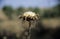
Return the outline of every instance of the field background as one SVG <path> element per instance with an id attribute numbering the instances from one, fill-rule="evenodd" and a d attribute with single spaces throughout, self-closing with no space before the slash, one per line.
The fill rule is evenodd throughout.
<path id="1" fill-rule="evenodd" d="M 24 12 L 27 12 L 27 11 L 32 11 L 32 12 L 35 12 L 36 14 L 39 14 L 40 19 L 37 22 L 32 22 L 32 25 L 31 26 L 32 26 L 32 32 L 33 34 L 32 34 L 32 39 L 37 39 L 37 38 L 39 39 L 42 36 L 42 38 L 41 39 L 43 39 L 44 38 L 45 39 L 46 38 L 47 39 L 51 38 L 49 36 L 51 34 L 51 35 L 53 38 L 57 38 L 58 39 L 60 35 L 59 31 L 60 32 L 60 11 L 59 8 L 60 8 L 60 4 L 58 4 L 52 7 L 49 7 L 49 8 L 40 8 L 40 7 L 28 7 L 27 9 L 26 7 L 23 6 L 21 6 L 17 8 L 14 8 L 11 6 L 6 5 L 1 8 L 0 8 L 0 36 L 1 34 L 3 35 L 2 33 L 3 33 L 4 30 L 9 36 L 11 33 L 15 33 L 17 37 L 21 36 L 21 38 L 23 37 L 24 33 L 26 31 L 26 29 L 28 29 L 28 26 L 29 25 L 27 21 L 22 21 L 22 19 L 19 19 L 19 16 L 22 15 Z M 34 34 L 34 32 L 35 34 L 38 34 L 39 36 L 36 35 L 36 38 L 34 37 L 35 36 Z M 41 26 L 43 27 L 43 29 L 40 27 Z M 42 30 L 45 29 L 46 31 Z M 40 33 L 40 30 L 42 33 Z M 44 37 L 42 35 L 44 35 Z M 44 32 L 41 31 L 44 31 Z M 47 30 L 49 30 L 47 31 Z M 47 32 L 45 33 L 45 32 Z M 46 34 L 46 33 L 48 33 Z M 58 34 L 56 35 L 56 34 Z M 45 36 L 45 35 L 47 35 Z M 35 33 L 36 32 L 36 33 Z M 42 33 L 43 33 L 43 34 Z M 41 34 L 42 34 L 42 35 Z M 59 34 L 59 35 L 58 35 Z M 41 36 L 40 35 L 41 35 Z M 54 35 L 55 35 L 55 36 Z M 40 37 L 39 37 L 40 36 Z M 47 36 L 47 37 L 46 37 Z"/>

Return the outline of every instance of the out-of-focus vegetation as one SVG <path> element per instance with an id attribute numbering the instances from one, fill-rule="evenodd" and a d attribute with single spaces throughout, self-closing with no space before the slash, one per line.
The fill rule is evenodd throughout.
<path id="1" fill-rule="evenodd" d="M 4 6 L 3 9 L 5 15 L 9 17 L 7 18 L 11 18 L 9 19 L 13 18 L 11 16 L 13 12 L 13 8 L 10 6 Z"/>
<path id="2" fill-rule="evenodd" d="M 31 37 L 32 39 L 40 39 L 41 38 L 41 39 L 46 39 L 47 38 L 47 39 L 50 39 L 50 37 L 53 39 L 53 38 L 58 38 L 59 31 L 57 30 L 60 29 L 60 22 L 59 22 L 60 20 L 59 18 L 60 18 L 60 11 L 59 10 L 60 9 L 60 4 L 57 5 L 53 7 L 50 7 L 50 8 L 44 8 L 44 9 L 38 7 L 28 7 L 28 8 L 25 8 L 25 7 L 21 6 L 15 9 L 13 9 L 13 7 L 10 6 L 5 6 L 2 8 L 3 11 L 2 12 L 0 12 L 0 14 L 1 14 L 1 13 L 4 12 L 5 15 L 6 15 L 6 17 L 5 16 L 0 15 L 0 18 L 4 17 L 4 18 L 8 17 L 9 19 L 11 19 L 11 20 L 6 20 L 6 21 L 3 21 L 2 19 L 0 19 L 0 31 L 7 30 L 7 33 L 9 33 L 9 30 L 10 32 L 20 35 L 22 38 L 26 30 L 26 28 L 28 28 L 28 22 L 24 22 L 22 23 L 22 21 L 20 19 L 17 19 L 19 15 L 23 14 L 24 12 L 26 12 L 26 11 L 32 11 L 38 14 L 41 16 L 41 18 L 52 18 L 52 19 L 43 19 L 40 21 L 39 19 L 39 22 L 38 21 L 36 22 L 37 24 L 32 23 L 32 26 L 38 26 L 36 28 L 34 27 L 35 29 L 32 28 L 32 31 L 31 31 L 32 32 L 32 37 Z M 55 28 L 58 28 L 58 29 L 55 29 Z M 14 20 L 12 20 L 14 18 Z M 56 33 L 58 33 L 57 35 Z M 46 28 L 44 29 L 44 28 Z M 54 36 L 54 35 L 56 35 Z M 37 36 L 35 37 L 35 36 Z M 17 19 L 17 20 L 16 19 Z M 42 21 L 42 22 L 41 21 Z M 41 23 L 40 22 L 41 22 Z M 27 26 L 27 27 L 26 27 Z M 45 30 L 46 29 L 46 30 Z M 49 29 L 50 29 L 50 30 Z M 56 37 L 55 37 L 56 36 Z"/>
<path id="3" fill-rule="evenodd" d="M 53 18 L 56 17 L 60 17 L 60 12 L 59 11 L 60 5 L 56 5 L 58 6 L 55 6 L 52 8 L 44 11 L 44 15 L 42 16 L 47 17 Z"/>
<path id="4" fill-rule="evenodd" d="M 16 9 L 14 9 L 10 6 L 4 6 L 3 8 L 4 14 L 5 14 L 11 19 L 12 18 L 11 15 L 14 14 L 14 11 L 17 16 L 21 14 L 26 11 L 32 11 L 37 13 L 41 15 L 42 13 L 43 11 L 43 13 L 42 17 L 45 18 L 49 18 L 60 17 L 60 10 L 59 12 L 60 5 L 59 4 L 55 6 L 54 7 L 41 10 L 41 9 L 37 7 L 31 8 L 33 7 L 26 8 L 22 6 Z"/>

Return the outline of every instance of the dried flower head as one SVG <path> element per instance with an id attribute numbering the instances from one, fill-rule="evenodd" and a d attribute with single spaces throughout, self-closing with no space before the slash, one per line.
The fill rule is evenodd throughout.
<path id="1" fill-rule="evenodd" d="M 19 17 L 19 18 L 23 18 L 23 20 L 29 21 L 33 20 L 37 20 L 38 19 L 38 15 L 36 13 L 29 11 L 27 12 L 26 12 Z"/>

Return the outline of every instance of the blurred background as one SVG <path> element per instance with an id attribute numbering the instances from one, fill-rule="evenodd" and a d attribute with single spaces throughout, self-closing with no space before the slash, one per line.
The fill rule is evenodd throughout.
<path id="1" fill-rule="evenodd" d="M 36 25 L 32 24 L 32 26 L 37 26 L 35 28 L 32 28 L 32 30 L 31 33 L 32 35 L 31 35 L 31 39 L 60 39 L 60 10 L 59 10 L 60 9 L 60 0 L 0 0 L 0 39 L 5 39 L 5 38 L 7 39 L 23 39 L 23 34 L 26 30 L 25 28 L 26 28 L 26 26 L 28 26 L 28 22 L 26 22 L 23 25 L 21 20 L 17 17 L 25 12 L 27 12 L 27 11 L 32 11 L 32 12 L 35 12 L 36 14 L 39 14 L 40 17 L 40 20 L 38 22 L 36 22 Z M 20 38 L 17 38 L 16 35 Z M 22 26 L 25 26 L 24 28 Z M 5 37 L 5 36 L 7 36 Z M 5 38 L 4 37 L 5 37 Z M 7 37 L 7 38 L 6 38 Z"/>

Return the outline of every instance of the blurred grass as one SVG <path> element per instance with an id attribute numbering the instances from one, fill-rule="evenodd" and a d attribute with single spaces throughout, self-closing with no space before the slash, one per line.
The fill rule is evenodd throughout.
<path id="1" fill-rule="evenodd" d="M 19 15 L 23 14 L 25 11 L 33 11 L 33 12 L 36 12 L 37 14 L 41 15 L 41 18 L 42 20 L 39 20 L 39 23 L 41 21 L 41 22 L 44 28 L 47 29 L 47 28 L 51 28 L 54 29 L 60 27 L 60 14 L 58 8 L 55 7 L 55 8 L 53 7 L 53 8 L 49 8 L 49 9 L 43 9 L 43 10 L 41 10 L 40 8 L 30 8 L 29 10 L 28 8 L 25 9 L 25 8 L 22 7 L 22 8 L 20 7 L 18 9 L 14 9 L 14 10 L 11 7 L 9 8 L 9 7 L 5 7 L 4 10 L 0 10 L 0 33 L 1 31 L 6 30 L 8 33 L 10 30 L 12 33 L 16 33 L 18 35 L 20 34 L 21 35 L 26 30 L 26 28 L 28 28 L 28 22 L 26 21 L 25 22 L 22 22 L 22 20 L 18 18 Z M 35 26 L 34 23 L 32 23 L 32 26 Z M 11 16 L 11 20 L 9 18 Z M 35 22 L 38 23 L 38 22 Z M 6 10 L 4 11 L 4 10 Z M 41 12 L 41 11 L 43 11 Z M 52 14 L 52 13 L 54 13 Z M 11 11 L 10 11 L 11 10 Z"/>

